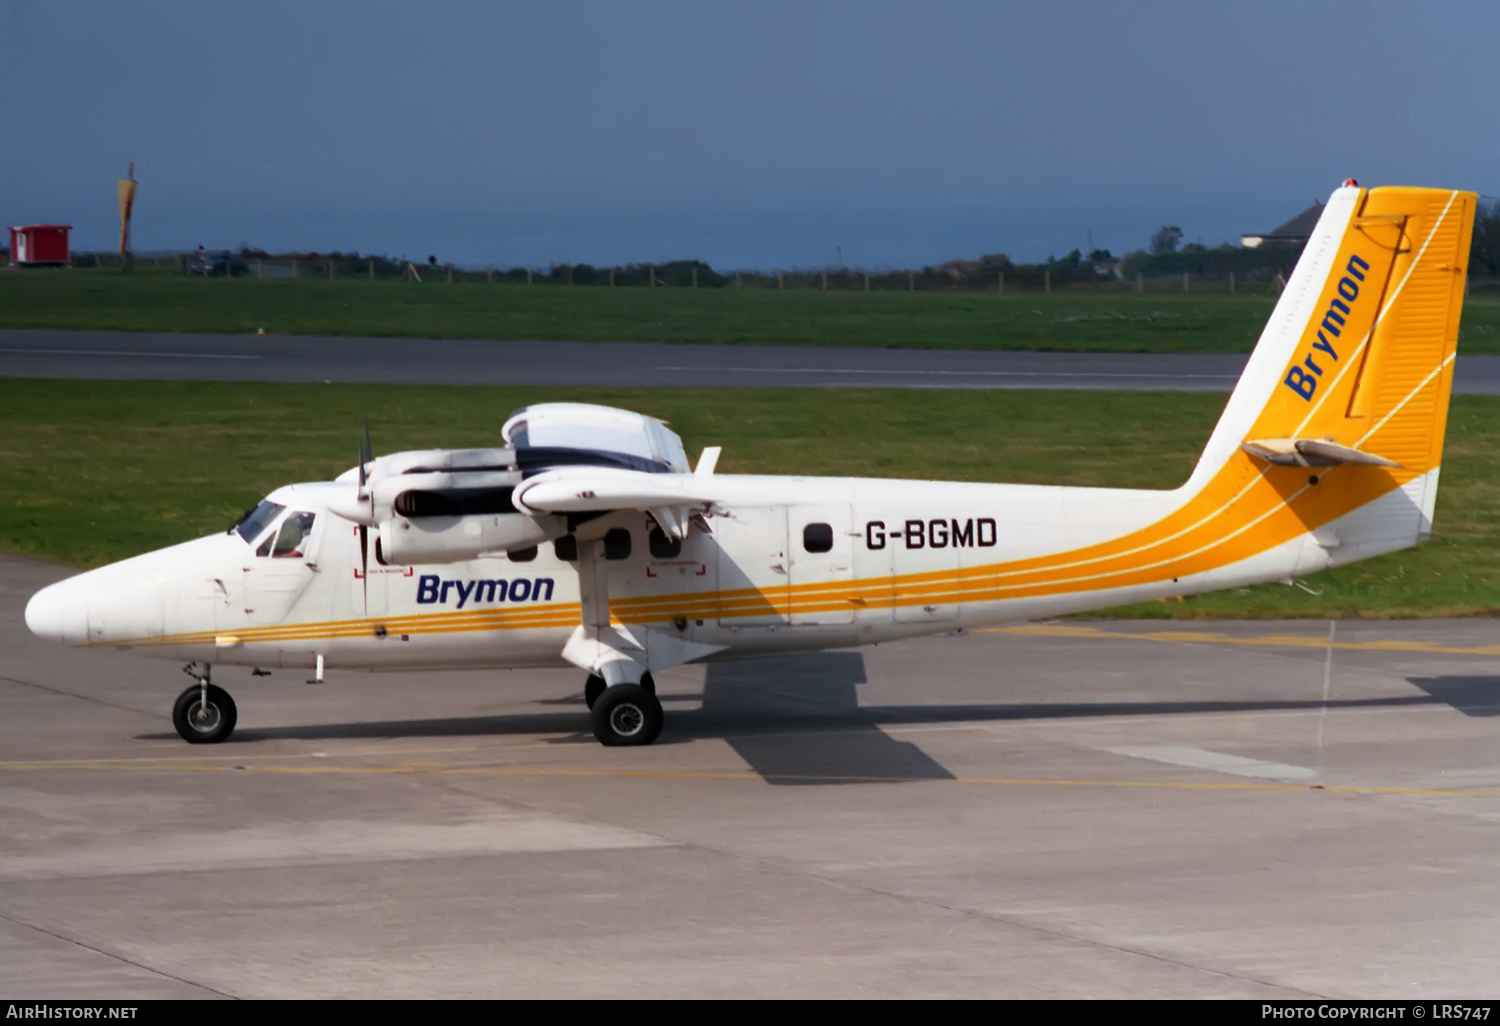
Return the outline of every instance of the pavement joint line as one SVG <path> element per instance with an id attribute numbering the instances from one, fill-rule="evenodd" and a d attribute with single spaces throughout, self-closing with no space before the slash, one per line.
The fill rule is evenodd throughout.
<path id="1" fill-rule="evenodd" d="M 113 952 L 107 951 L 71 937 L 1 912 L 0 919 L 11 924 L 35 931 L 63 942 L 140 969 L 151 974 L 176 981 L 221 997 L 238 1000 L 236 996 L 209 986 L 153 967 Z M 88 1003 L 79 1000 L 78 1004 Z"/>
<path id="2" fill-rule="evenodd" d="M 994 633 L 1030 636 L 1146 641 L 1169 643 L 1199 643 L 1270 647 L 1287 647 L 1325 650 L 1331 647 L 1336 650 L 1401 652 L 1437 654 L 1500 656 L 1500 644 L 1479 646 L 1454 646 L 1414 640 L 1398 639 L 1367 641 L 1330 641 L 1325 636 L 1301 635 L 1263 635 L 1242 637 L 1206 631 L 1160 631 L 1140 632 L 1114 631 L 1098 628 L 1037 624 L 1010 627 L 982 628 L 978 633 Z"/>
<path id="3" fill-rule="evenodd" d="M 745 863 L 778 873 L 801 876 L 837 889 L 860 892 L 892 901 L 940 910 L 949 914 L 1089 947 L 1101 948 L 1220 977 L 1248 981 L 1264 986 L 1314 997 L 1322 996 L 1303 989 L 1227 970 L 1201 965 L 1143 948 L 1114 943 L 1054 926 L 979 908 L 965 907 L 915 893 L 898 891 L 856 880 L 839 878 L 787 859 L 752 855 L 702 842 L 664 836 L 663 840 L 683 848 Z M 523 802 L 515 802 L 522 807 L 535 810 L 536 806 Z M 806 780 L 806 776 L 786 779 Z"/>
<path id="4" fill-rule="evenodd" d="M 226 360 L 262 360 L 263 356 L 250 354 L 220 354 L 185 352 L 107 350 L 84 350 L 37 348 L 0 348 L 0 356 L 15 354 L 28 355 L 53 355 L 107 357 L 164 358 Z"/>
<path id="5" fill-rule="evenodd" d="M 158 718 L 158 714 L 146 712 L 129 706 L 103 700 L 95 697 L 73 693 L 33 682 L 5 676 L 0 676 L 0 682 L 8 683 L 31 688 L 60 697 L 67 697 L 152 717 L 154 719 Z"/>
<path id="6" fill-rule="evenodd" d="M 701 842 L 668 837 L 662 839 L 686 848 L 748 863 L 778 872 L 803 876 L 835 888 L 862 892 L 894 901 L 938 909 L 956 916 L 1004 925 L 1010 928 L 1086 946 L 1102 948 L 1219 977 L 1249 981 L 1260 985 L 1314 997 L 1322 996 L 1303 989 L 1223 969 L 1202 965 L 1143 948 L 1119 944 L 1052 926 L 979 908 L 964 907 L 917 894 L 898 891 L 855 880 L 837 878 L 789 860 L 753 856 Z M 719 774 L 720 777 L 805 780 L 814 778 L 753 774 Z M 520 807 L 536 810 L 535 806 L 520 801 Z M 826 778 L 846 780 L 859 780 L 864 778 Z"/>
<path id="7" fill-rule="evenodd" d="M 209 761 L 221 761 L 226 763 L 268 760 L 378 758 L 416 755 L 455 754 L 486 751 L 485 746 L 470 745 L 450 748 L 400 749 L 391 751 L 317 752 L 281 752 L 261 754 L 231 754 L 219 756 L 200 754 L 181 756 L 141 756 L 54 760 L 58 764 L 72 767 L 129 768 L 137 764 L 159 766 L 175 763 L 199 765 Z M 45 760 L 0 760 L 0 770 L 14 766 L 32 767 L 53 764 Z M 535 743 L 497 746 L 503 751 L 556 748 L 550 741 Z"/>
<path id="8" fill-rule="evenodd" d="M 171 769 L 172 764 L 194 766 L 209 761 L 232 763 L 273 760 L 320 759 L 337 760 L 425 755 L 453 755 L 499 751 L 503 753 L 532 750 L 553 751 L 559 749 L 555 739 L 521 744 L 472 745 L 418 749 L 364 750 L 349 752 L 280 752 L 261 754 L 108 757 L 88 759 L 42 760 L 0 760 L 0 773 L 9 768 L 38 769 L 55 765 L 72 769 L 150 768 Z M 891 722 L 876 724 L 860 721 L 826 730 L 760 731 L 692 739 L 696 741 L 716 741 L 830 737 L 856 733 L 871 725 L 888 735 L 921 734 L 961 731 L 1006 732 L 1038 722 L 1034 720 L 981 720 L 945 723 Z M 1311 698 L 1306 708 L 1205 711 L 1191 713 L 1194 718 L 1232 717 L 1303 717 L 1321 712 L 1321 705 Z M 1420 705 L 1403 705 L 1398 708 L 1364 708 L 1357 710 L 1364 714 L 1387 713 L 1448 713 L 1451 707 L 1436 700 Z M 1139 722 L 1140 714 L 1122 713 L 1115 715 L 1088 718 L 1089 725 Z M 1075 730 L 1078 721 L 1069 719 L 1052 725 Z M 592 736 L 579 733 L 578 739 Z"/>
<path id="9" fill-rule="evenodd" d="M 1117 943 L 1036 921 L 1028 917 L 959 905 L 908 891 L 899 891 L 858 880 L 841 878 L 786 859 L 751 855 L 700 842 L 675 840 L 676 844 L 688 849 L 717 855 L 781 873 L 799 875 L 842 890 L 860 892 L 893 901 L 940 910 L 955 916 L 1008 927 L 1012 929 L 1084 946 L 1105 949 L 1222 978 L 1240 980 L 1317 999 L 1327 996 L 1294 986 L 1224 969 L 1199 964 L 1146 948 Z"/>
<path id="10" fill-rule="evenodd" d="M 242 772 L 296 775 L 389 775 L 475 777 L 553 777 L 630 779 L 770 781 L 774 780 L 825 781 L 832 783 L 900 783 L 921 782 L 989 786 L 1076 787 L 1216 791 L 1308 792 L 1317 791 L 1339 794 L 1471 798 L 1500 798 L 1500 790 L 1483 790 L 1277 783 L 1072 779 L 982 777 L 959 777 L 945 778 L 890 775 L 764 774 L 752 771 L 695 771 L 478 767 L 422 768 L 403 766 L 236 766 L 209 764 L 106 766 L 84 763 L 35 763 L 0 764 L 0 772 L 51 772 L 104 771 L 226 773 Z"/>
<path id="11" fill-rule="evenodd" d="M 556 739 L 528 743 L 460 746 L 414 749 L 373 750 L 363 749 L 351 752 L 281 752 L 258 754 L 163 756 L 130 756 L 48 761 L 30 760 L 0 760 L 0 773 L 9 768 L 37 769 L 54 765 L 75 769 L 127 769 L 143 766 L 170 770 L 170 764 L 198 765 L 207 760 L 235 763 L 281 759 L 337 759 L 376 758 L 433 754 L 444 755 L 493 751 L 557 750 Z M 893 721 L 876 724 L 850 720 L 849 725 L 823 730 L 759 731 L 693 739 L 697 741 L 827 737 L 845 735 L 872 726 L 889 735 L 938 733 L 960 731 L 1006 732 L 1038 722 L 1032 719 L 1000 720 L 979 719 L 939 723 Z M 1320 704 L 1309 698 L 1307 707 L 1290 709 L 1242 709 L 1193 711 L 1193 718 L 1241 717 L 1303 717 L 1321 712 Z M 1445 714 L 1452 708 L 1436 699 L 1420 704 L 1404 704 L 1398 708 L 1360 708 L 1359 713 Z M 1141 713 L 1122 713 L 1105 716 L 1090 716 L 1087 721 L 1091 725 L 1139 722 Z M 1076 729 L 1077 720 L 1067 719 L 1054 725 Z M 591 736 L 581 732 L 573 737 L 584 738 Z"/>

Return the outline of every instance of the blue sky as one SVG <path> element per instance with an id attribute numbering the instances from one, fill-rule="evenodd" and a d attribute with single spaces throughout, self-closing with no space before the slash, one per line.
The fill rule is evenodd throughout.
<path id="1" fill-rule="evenodd" d="M 1144 247 L 1151 230 L 1168 222 L 1210 245 L 1274 226 L 1347 178 L 1500 191 L 1500 134 L 1494 130 L 1500 5 L 1490 0 L 1403 2 L 921 2 L 469 3 L 261 2 L 250 4 L 1 0 L 0 221 L 65 221 L 76 226 L 75 247 L 109 247 L 114 236 L 114 181 L 133 158 L 141 184 L 135 235 L 137 249 L 233 245 L 374 251 L 483 266 L 701 258 L 724 268 L 909 265 L 998 251 L 1033 260 L 1095 242 L 1118 252 Z"/>

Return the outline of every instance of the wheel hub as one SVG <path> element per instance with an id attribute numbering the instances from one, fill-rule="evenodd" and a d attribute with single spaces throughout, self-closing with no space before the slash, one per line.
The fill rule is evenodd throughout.
<path id="1" fill-rule="evenodd" d="M 188 713 L 188 720 L 195 730 L 208 734 L 218 727 L 221 719 L 220 711 L 216 705 L 200 701 L 192 706 Z"/>
<path id="2" fill-rule="evenodd" d="M 620 737 L 627 738 L 635 736 L 644 728 L 646 720 L 644 712 L 637 706 L 630 702 L 623 702 L 610 712 L 609 722 L 612 730 Z"/>

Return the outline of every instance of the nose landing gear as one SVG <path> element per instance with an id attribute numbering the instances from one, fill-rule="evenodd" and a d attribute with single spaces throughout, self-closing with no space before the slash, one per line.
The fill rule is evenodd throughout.
<path id="1" fill-rule="evenodd" d="M 174 705 L 172 717 L 174 726 L 183 739 L 192 744 L 209 744 L 222 742 L 230 736 L 237 722 L 237 710 L 233 700 L 227 691 L 211 683 L 211 667 L 205 663 L 200 672 L 197 664 L 190 664 L 183 670 L 198 681 L 181 692 Z"/>

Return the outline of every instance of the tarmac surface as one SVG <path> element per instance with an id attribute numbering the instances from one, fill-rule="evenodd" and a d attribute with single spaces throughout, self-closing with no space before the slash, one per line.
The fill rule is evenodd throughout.
<path id="1" fill-rule="evenodd" d="M 688 996 L 1495 997 L 1500 894 L 1494 843 L 1500 817 L 1500 636 L 1494 621 L 1199 623 L 1071 621 L 843 652 L 672 670 L 658 680 L 669 717 L 661 742 L 648 749 L 604 750 L 590 737 L 576 672 L 341 674 L 310 688 L 293 672 L 253 681 L 243 669 L 216 675 L 238 700 L 241 727 L 227 745 L 192 749 L 172 733 L 167 709 L 187 681 L 173 664 L 108 652 L 66 651 L 30 637 L 21 621 L 25 599 L 62 570 L 0 557 L 0 992 L 10 997 L 665 997 Z"/>
<path id="2" fill-rule="evenodd" d="M 760 387 L 886 387 L 944 389 L 1028 388 L 1192 391 L 1230 391 L 1248 359 L 1242 354 L 1140 354 L 1058 353 L 611 342 L 496 341 L 52 331 L 0 329 L 0 376 L 68 378 L 486 385 L 560 385 Z M 1500 356 L 1460 356 L 1454 386 L 1459 394 L 1500 394 Z"/>

